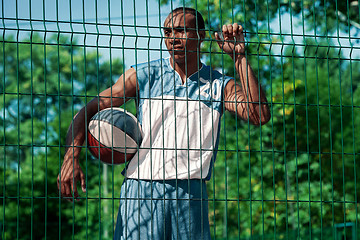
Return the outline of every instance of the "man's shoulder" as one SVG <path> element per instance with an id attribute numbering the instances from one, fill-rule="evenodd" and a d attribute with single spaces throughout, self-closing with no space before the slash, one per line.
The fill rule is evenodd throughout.
<path id="1" fill-rule="evenodd" d="M 143 69 L 154 69 L 161 68 L 167 65 L 166 62 L 167 64 L 168 59 L 164 59 L 162 58 L 160 59 L 153 60 L 146 62 L 138 63 L 131 66 L 133 68 L 137 71 Z"/>

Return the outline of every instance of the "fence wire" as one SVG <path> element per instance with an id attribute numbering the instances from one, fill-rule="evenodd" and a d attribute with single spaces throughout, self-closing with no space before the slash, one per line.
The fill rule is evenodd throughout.
<path id="1" fill-rule="evenodd" d="M 157 239 L 157 228 L 171 229 L 174 238 L 197 239 L 196 235 L 181 235 L 180 229 L 190 224 L 205 239 L 207 222 L 211 239 L 360 239 L 360 182 L 359 178 L 360 142 L 359 134 L 360 122 L 360 0 L 288 1 L 181 0 L 81 1 L 2 0 L 1 4 L 0 125 L 1 239 L 114 239 L 120 201 L 127 203 L 124 214 L 128 216 L 134 213 L 133 219 L 123 224 L 137 224 L 148 213 L 149 235 Z M 159 139 L 151 139 L 148 145 L 141 144 L 137 149 L 150 152 L 148 168 L 151 177 L 143 186 L 131 184 L 123 177 L 132 166 L 104 164 L 88 152 L 89 139 L 86 135 L 79 159 L 85 178 L 86 192 L 82 192 L 78 182 L 79 196 L 62 196 L 57 184 L 66 149 L 71 147 L 66 141 L 67 132 L 75 139 L 76 126 L 69 127 L 78 112 L 92 99 L 108 88 L 115 92 L 115 83 L 132 65 L 139 77 L 150 78 L 152 72 L 150 65 L 155 59 L 160 59 L 158 88 L 150 90 L 145 83 L 136 86 L 137 96 L 119 96 L 110 94 L 111 107 L 120 107 L 136 115 L 150 136 L 160 133 Z M 271 118 L 266 124 L 253 125 L 249 120 L 242 120 L 225 110 L 226 101 L 217 88 L 217 83 L 206 85 L 200 77 L 200 62 L 194 75 L 198 93 L 198 99 L 190 98 L 191 93 L 186 86 L 182 99 L 172 94 L 172 99 L 163 93 L 178 84 L 178 76 L 174 70 L 171 79 L 163 78 L 168 70 L 165 66 L 170 53 L 165 44 L 164 21 L 173 9 L 184 6 L 193 8 L 201 13 L 205 21 L 205 33 L 200 50 L 201 62 L 219 72 L 221 81 L 225 81 L 226 75 L 240 83 L 236 65 L 229 55 L 219 48 L 214 32 L 219 32 L 224 24 L 239 23 L 244 29 L 246 49 L 245 56 L 267 97 Z M 192 166 L 192 152 L 200 156 L 197 163 L 201 165 L 197 179 L 209 177 L 192 192 L 191 169 L 187 168 L 186 177 L 181 177 L 181 158 L 187 159 L 186 166 Z M 171 169 L 165 167 L 167 152 L 173 154 L 176 175 L 168 180 L 153 179 L 153 169 L 159 167 L 164 174 Z M 163 127 L 147 129 L 147 118 L 151 120 L 153 116 L 160 116 Z M 169 218 L 154 202 L 164 206 L 169 202 L 174 202 L 173 211 Z M 193 203 L 209 211 L 191 217 Z M 208 153 L 212 155 L 209 171 L 203 168 L 203 157 Z M 127 194 L 143 187 L 146 195 L 134 197 Z M 133 167 L 141 168 L 140 156 L 135 154 Z M 172 185 L 176 190 L 170 198 L 164 186 Z M 185 189 L 191 193 L 185 199 L 181 193 Z M 135 232 L 143 233 L 140 225 L 133 228 Z M 201 139 L 206 132 L 210 132 L 208 140 Z M 146 178 L 142 173 L 136 172 L 138 179 Z M 167 229 L 160 238 L 168 239 Z M 198 126 L 198 132 L 193 132 L 192 124 Z M 147 112 L 140 111 L 145 105 L 149 107 Z M 203 115 L 205 106 L 209 108 L 207 115 Z M 84 116 L 83 122 L 89 125 L 89 120 Z M 139 206 L 131 214 L 131 206 Z M 217 113 L 223 116 L 216 123 Z M 112 104 L 127 101 L 121 106 Z M 164 165 L 155 165 L 161 160 Z M 154 188 L 159 182 L 162 187 Z M 156 146 L 156 140 L 163 143 Z"/>

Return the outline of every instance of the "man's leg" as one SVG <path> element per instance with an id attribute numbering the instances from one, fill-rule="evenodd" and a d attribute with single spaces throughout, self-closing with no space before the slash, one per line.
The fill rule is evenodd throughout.
<path id="1" fill-rule="evenodd" d="M 189 240 L 187 239 L 199 240 L 204 239 L 206 240 L 211 239 L 210 229 L 208 217 L 208 199 L 205 180 L 191 179 L 193 180 L 178 180 L 174 180 L 174 185 L 178 186 L 172 193 L 172 198 L 177 200 L 172 201 L 171 209 L 172 239 L 177 240 L 183 239 Z"/>
<path id="2" fill-rule="evenodd" d="M 168 205 L 168 200 L 164 200 L 164 187 L 163 183 L 131 179 L 126 179 L 122 186 L 120 204 L 114 238 L 115 240 L 136 239 L 146 240 L 147 239 L 168 239 L 169 230 L 167 230 L 167 225 L 170 221 L 166 209 L 166 205 Z"/>

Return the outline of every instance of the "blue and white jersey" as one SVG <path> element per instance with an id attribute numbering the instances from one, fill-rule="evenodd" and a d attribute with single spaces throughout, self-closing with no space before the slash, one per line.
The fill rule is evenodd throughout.
<path id="1" fill-rule="evenodd" d="M 170 57 L 133 66 L 137 73 L 139 89 L 138 118 L 144 134 L 142 143 L 139 150 L 127 166 L 126 174 L 128 178 L 153 180 L 174 179 L 210 179 L 211 169 L 216 157 L 220 127 L 220 120 L 223 110 L 223 97 L 224 87 L 231 78 L 203 64 L 200 70 L 189 77 L 183 85 L 181 78 L 170 64 Z"/>

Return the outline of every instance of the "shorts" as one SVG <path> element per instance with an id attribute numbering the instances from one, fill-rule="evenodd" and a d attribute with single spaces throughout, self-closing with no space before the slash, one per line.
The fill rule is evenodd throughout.
<path id="1" fill-rule="evenodd" d="M 196 240 L 205 239 L 211 239 L 208 215 L 208 199 L 205 180 L 199 180 L 195 179 L 187 180 L 166 180 L 154 181 L 130 179 L 125 179 L 121 189 L 120 205 L 117 219 L 114 240 L 137 239 L 143 240 L 148 239 L 187 239 L 192 239 Z"/>

